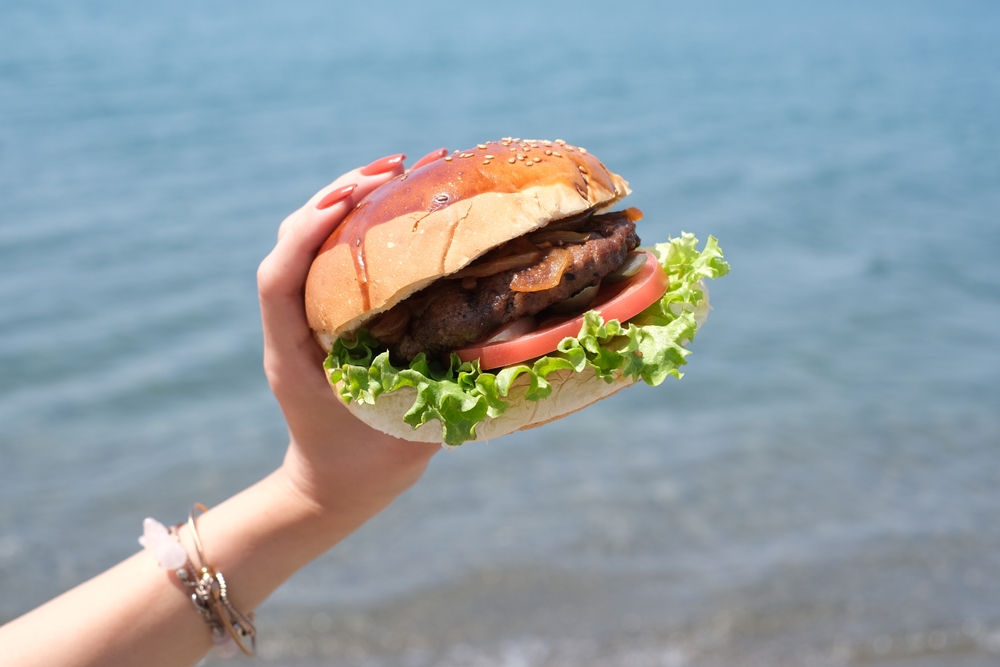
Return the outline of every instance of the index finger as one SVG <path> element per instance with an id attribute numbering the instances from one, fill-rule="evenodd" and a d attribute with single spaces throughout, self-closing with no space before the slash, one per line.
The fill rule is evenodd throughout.
<path id="1" fill-rule="evenodd" d="M 388 171 L 372 175 L 364 175 L 365 168 L 356 169 L 340 177 L 309 200 L 307 204 L 291 215 L 282 223 L 279 240 L 269 255 L 262 261 L 257 274 L 266 347 L 299 348 L 312 338 L 306 321 L 304 305 L 304 284 L 311 264 L 322 244 L 352 209 L 355 203 L 379 186 L 403 172 L 403 156 L 400 155 Z M 356 184 L 354 190 L 341 200 L 324 209 L 317 209 L 315 205 L 330 193 L 349 184 Z"/>

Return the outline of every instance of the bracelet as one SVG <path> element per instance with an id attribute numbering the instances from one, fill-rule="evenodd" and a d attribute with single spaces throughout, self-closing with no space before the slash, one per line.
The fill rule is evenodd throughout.
<path id="1" fill-rule="evenodd" d="M 224 657 L 231 657 L 240 651 L 249 656 L 256 655 L 256 629 L 253 623 L 254 613 L 242 614 L 229 600 L 224 575 L 207 564 L 195 520 L 197 515 L 208 510 L 202 503 L 196 503 L 191 508 L 187 523 L 193 539 L 200 567 L 195 568 L 179 539 L 178 530 L 183 524 L 168 528 L 154 519 L 148 518 L 143 521 L 144 533 L 139 539 L 140 544 L 155 556 L 162 568 L 174 571 L 181 582 L 190 593 L 192 603 L 210 627 L 217 651 Z"/>

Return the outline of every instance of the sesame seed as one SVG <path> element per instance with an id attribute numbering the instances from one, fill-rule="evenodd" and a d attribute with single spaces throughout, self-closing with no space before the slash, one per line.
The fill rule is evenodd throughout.
<path id="1" fill-rule="evenodd" d="M 586 149 L 582 147 L 578 147 L 578 150 L 583 154 L 587 154 L 587 150 Z"/>
<path id="2" fill-rule="evenodd" d="M 516 158 L 512 157 L 511 156 L 508 160 L 509 163 L 513 164 L 516 162 Z"/>
<path id="3" fill-rule="evenodd" d="M 526 161 L 525 164 L 527 167 L 533 166 L 534 162 L 530 161 Z"/>
<path id="4" fill-rule="evenodd" d="M 553 151 L 552 154 L 553 156 L 558 157 L 562 157 L 561 153 L 557 152 L 558 151 Z"/>
<path id="5" fill-rule="evenodd" d="M 567 143 L 563 140 L 561 139 L 557 139 L 556 138 L 555 143 L 560 145 L 564 145 Z"/>
<path id="6" fill-rule="evenodd" d="M 445 156 L 445 161 L 449 162 L 452 161 L 453 158 L 451 156 L 447 156 L 446 158 Z"/>
<path id="7" fill-rule="evenodd" d="M 586 167 L 582 165 L 578 165 L 578 168 L 581 172 L 586 173 L 587 173 Z"/>
<path id="8" fill-rule="evenodd" d="M 550 150 L 546 150 L 545 153 L 547 156 L 551 156 L 553 153 L 554 152 Z"/>
<path id="9" fill-rule="evenodd" d="M 514 152 L 518 149 L 516 147 L 512 147 L 508 149 L 510 152 Z"/>
<path id="10" fill-rule="evenodd" d="M 484 158 L 489 159 L 494 159 L 494 155 L 488 154 L 484 156 L 486 157 Z"/>
<path id="11" fill-rule="evenodd" d="M 533 160 L 533 162 L 537 162 L 536 163 L 541 161 L 541 158 L 537 157 L 534 157 Z"/>
<path id="12" fill-rule="evenodd" d="M 477 148 L 485 150 L 486 149 L 486 145 L 484 144 L 477 144 Z"/>
<path id="13" fill-rule="evenodd" d="M 515 143 L 520 143 L 521 141 L 521 139 L 519 138 L 514 138 L 513 141 Z"/>
<path id="14" fill-rule="evenodd" d="M 522 160 L 522 162 L 525 158 L 526 157 L 522 154 L 517 154 L 516 157 L 518 160 Z"/>
<path id="15" fill-rule="evenodd" d="M 483 165 L 488 165 L 490 164 L 490 160 L 484 160 L 483 163 Z"/>
<path id="16" fill-rule="evenodd" d="M 552 146 L 552 142 L 547 140 L 542 142 L 546 147 L 550 147 Z"/>

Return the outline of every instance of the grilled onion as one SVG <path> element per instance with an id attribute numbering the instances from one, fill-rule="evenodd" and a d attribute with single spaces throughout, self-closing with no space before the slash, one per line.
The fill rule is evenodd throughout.
<path id="1" fill-rule="evenodd" d="M 548 312 L 556 314 L 578 314 L 585 311 L 594 300 L 597 295 L 600 288 L 600 283 L 587 287 L 565 301 L 553 305 L 548 308 Z"/>
<path id="2" fill-rule="evenodd" d="M 409 310 L 405 304 L 399 304 L 382 315 L 374 325 L 370 329 L 370 334 L 383 343 L 392 343 L 398 341 L 405 331 L 411 315 Z"/>
<path id="3" fill-rule="evenodd" d="M 613 272 L 604 277 L 604 281 L 608 283 L 614 283 L 621 282 L 637 274 L 647 261 L 648 254 L 644 252 L 634 252 L 628 254 L 623 264 Z"/>
<path id="4" fill-rule="evenodd" d="M 447 277 L 452 279 L 477 278 L 483 278 L 513 269 L 525 267 L 537 263 L 542 256 L 541 251 L 536 250 L 530 252 L 508 256 L 478 264 L 468 266 Z"/>
<path id="5" fill-rule="evenodd" d="M 538 244 L 547 242 L 552 244 L 581 243 L 591 240 L 592 236 L 590 233 L 567 230 L 543 230 L 528 237 L 531 242 Z"/>
<path id="6" fill-rule="evenodd" d="M 520 271 L 515 272 L 511 280 L 510 289 L 516 292 L 534 292 L 552 289 L 560 283 L 563 275 L 572 263 L 572 254 L 568 249 L 556 247 L 549 250 L 541 261 Z"/>
<path id="7" fill-rule="evenodd" d="M 505 325 L 491 333 L 487 339 L 481 344 L 485 345 L 512 340 L 533 331 L 537 328 L 536 321 L 533 316 L 525 316 Z"/>

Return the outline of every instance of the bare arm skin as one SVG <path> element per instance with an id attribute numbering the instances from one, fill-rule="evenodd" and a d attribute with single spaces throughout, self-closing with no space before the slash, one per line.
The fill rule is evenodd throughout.
<path id="1" fill-rule="evenodd" d="M 391 171 L 366 177 L 357 169 L 337 179 L 281 224 L 277 245 L 259 267 L 258 278 L 265 346 L 264 363 L 267 378 L 288 423 L 290 443 L 282 466 L 271 475 L 200 516 L 197 523 L 208 563 L 225 575 L 231 599 L 239 610 L 249 613 L 294 572 L 339 542 L 386 506 L 420 477 L 438 446 L 397 440 L 373 430 L 353 418 L 329 387 L 321 365 L 325 355 L 311 335 L 305 320 L 302 291 L 309 266 L 320 246 L 357 200 L 403 170 L 401 160 Z M 67 667 L 139 665 L 149 667 L 195 665 L 212 646 L 210 631 L 173 573 L 160 568 L 152 554 L 141 551 L 120 564 L 0 628 L 0 654 L 6 667 L 55 666 Z M 315 204 L 329 193 L 352 183 L 358 186 L 347 199 L 319 211 Z M 190 555 L 195 553 L 185 527 L 180 536 Z"/>

